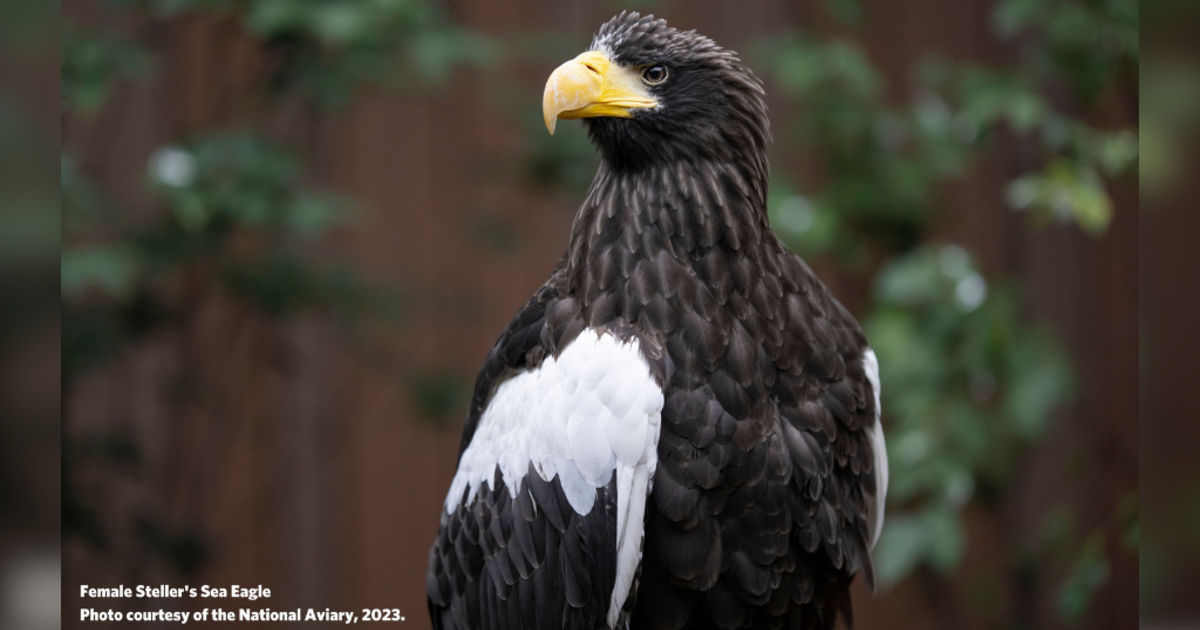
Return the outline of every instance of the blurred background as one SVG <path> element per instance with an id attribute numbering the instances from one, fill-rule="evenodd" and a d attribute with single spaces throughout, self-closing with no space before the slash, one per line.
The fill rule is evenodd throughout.
<path id="1" fill-rule="evenodd" d="M 1139 128 L 1139 86 L 1169 86 L 1164 115 L 1188 120 L 1200 97 L 1175 75 L 1139 71 L 1139 6 L 1134 0 L 888 0 L 557 2 L 546 0 L 63 0 L 61 30 L 62 555 L 64 627 L 77 626 L 80 606 L 186 609 L 245 605 L 234 600 L 79 601 L 78 584 L 266 585 L 273 597 L 253 603 L 274 609 L 400 607 L 413 627 L 427 627 L 423 577 L 475 373 L 495 338 L 556 263 L 598 160 L 577 122 L 549 137 L 541 121 L 541 89 L 551 69 L 585 49 L 598 25 L 624 8 L 650 12 L 735 50 L 766 84 L 774 133 L 770 214 L 776 231 L 859 317 L 880 357 L 891 476 L 887 525 L 874 555 L 881 592 L 855 594 L 856 628 L 1130 628 L 1144 611 L 1169 611 L 1195 594 L 1171 569 L 1171 557 L 1197 553 L 1200 536 L 1143 563 L 1139 599 L 1139 177 L 1165 191 L 1186 181 L 1173 130 Z M 1200 520 L 1200 484 L 1181 484 L 1180 495 Z"/>

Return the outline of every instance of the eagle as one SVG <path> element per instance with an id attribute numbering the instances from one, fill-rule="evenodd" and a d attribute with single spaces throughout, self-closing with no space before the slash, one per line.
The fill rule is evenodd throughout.
<path id="1" fill-rule="evenodd" d="M 852 625 L 849 587 L 858 572 L 874 591 L 871 551 L 882 528 L 888 473 L 880 413 L 879 365 L 858 323 L 807 266 L 771 230 L 767 214 L 769 125 L 763 85 L 735 54 L 696 32 L 678 30 L 653 17 L 624 12 L 601 26 L 587 51 L 554 70 L 545 87 L 542 112 L 551 135 L 559 119 L 581 119 L 602 160 L 571 228 L 567 249 L 545 284 L 523 305 L 491 349 L 478 376 L 463 432 L 456 471 L 443 505 L 426 575 L 429 614 L 438 630 L 689 628 L 834 628 L 840 618 Z"/>

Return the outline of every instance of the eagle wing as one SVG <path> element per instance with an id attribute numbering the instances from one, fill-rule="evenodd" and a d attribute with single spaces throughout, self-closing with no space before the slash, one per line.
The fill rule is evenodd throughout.
<path id="1" fill-rule="evenodd" d="M 727 254 L 717 265 L 702 258 L 694 264 L 699 284 L 665 343 L 675 368 L 665 390 L 658 465 L 647 515 L 645 549 L 634 626 L 686 628 L 706 620 L 721 628 L 772 626 L 786 618 L 791 627 L 832 628 L 839 613 L 850 620 L 849 584 L 859 570 L 873 589 L 873 572 L 869 552 L 882 521 L 882 502 L 886 487 L 886 455 L 878 422 L 878 366 L 857 323 L 800 259 L 779 245 L 776 257 L 758 263 L 773 273 L 756 275 L 741 270 L 746 261 Z"/>
<path id="2" fill-rule="evenodd" d="M 651 363 L 641 351 L 641 340 L 628 330 L 584 329 L 573 299 L 562 295 L 553 279 L 519 311 L 489 354 L 479 377 L 460 452 L 458 468 L 445 502 L 438 537 L 430 555 L 427 577 L 428 604 L 435 628 L 615 628 L 629 613 L 641 553 L 644 507 L 657 460 L 657 441 L 663 397 Z"/>

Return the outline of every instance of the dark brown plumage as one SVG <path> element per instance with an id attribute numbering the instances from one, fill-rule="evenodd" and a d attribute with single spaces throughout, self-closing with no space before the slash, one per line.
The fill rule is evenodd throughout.
<path id="1" fill-rule="evenodd" d="M 638 576 L 618 625 L 636 628 L 833 628 L 839 614 L 850 622 L 849 584 L 860 570 L 873 582 L 868 551 L 872 539 L 871 506 L 878 494 L 868 430 L 876 421 L 876 399 L 863 362 L 867 344 L 859 326 L 800 259 L 788 251 L 770 230 L 766 213 L 768 124 L 761 85 L 734 55 L 693 32 L 681 33 L 652 18 L 624 13 L 601 28 L 592 47 L 607 47 L 622 66 L 667 63 L 672 77 L 655 94 L 662 106 L 635 112 L 633 118 L 590 118 L 584 121 L 604 159 L 572 228 L 566 253 L 547 282 L 519 312 L 492 349 L 479 376 L 462 443 L 465 451 L 497 385 L 508 374 L 537 368 L 590 328 L 637 341 L 663 394 L 657 465 L 645 510 L 645 534 Z M 510 499 L 498 474 L 474 502 L 444 515 L 428 573 L 430 610 L 437 628 L 603 628 L 613 579 L 612 485 L 596 490 L 596 507 L 583 518 L 571 511 L 557 478 L 546 481 L 530 469 L 530 491 Z"/>

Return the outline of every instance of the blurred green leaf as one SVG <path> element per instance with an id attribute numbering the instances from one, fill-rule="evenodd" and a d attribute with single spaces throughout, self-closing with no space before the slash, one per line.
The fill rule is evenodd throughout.
<path id="1" fill-rule="evenodd" d="M 825 7 L 834 18 L 843 25 L 856 25 L 862 22 L 863 16 L 863 12 L 862 7 L 858 0 L 824 0 Z"/>
<path id="2" fill-rule="evenodd" d="M 1117 176 L 1123 174 L 1133 166 L 1139 153 L 1139 136 L 1130 130 L 1124 130 L 1113 133 L 1101 134 L 1093 141 L 1095 159 L 1109 176 Z"/>
<path id="3" fill-rule="evenodd" d="M 438 81 L 445 81 L 453 68 L 466 65 L 479 67 L 493 64 L 499 61 L 500 49 L 490 40 L 478 34 L 458 29 L 423 30 L 412 39 L 412 51 L 418 67 L 427 79 Z"/>
<path id="4" fill-rule="evenodd" d="M 314 193 L 298 197 L 291 205 L 288 211 L 286 220 L 289 228 L 299 234 L 311 238 L 321 236 L 332 227 L 348 219 L 347 200 L 340 196 L 326 193 Z"/>
<path id="5" fill-rule="evenodd" d="M 883 389 L 882 407 L 890 422 L 887 429 L 890 476 L 888 521 L 901 521 L 899 533 L 884 533 L 879 554 L 886 567 L 886 582 L 894 583 L 921 565 L 944 571 L 956 566 L 965 542 L 959 510 L 974 498 L 977 488 L 1000 485 L 1012 472 L 1021 448 L 1041 436 L 1054 410 L 1068 400 L 1072 390 L 1070 366 L 1062 349 L 1039 331 L 1019 321 L 1011 287 L 990 288 L 966 251 L 955 245 L 919 248 L 888 263 L 877 275 L 875 289 L 876 309 L 863 321 L 866 334 L 879 359 Z M 923 536 L 914 548 L 899 550 L 888 545 L 913 544 L 911 528 L 919 527 Z"/>
<path id="6" fill-rule="evenodd" d="M 924 563 L 939 571 L 948 571 L 956 566 L 965 549 L 965 534 L 960 520 L 954 510 L 946 507 L 929 507 L 914 515 L 900 514 L 888 517 L 874 556 L 876 576 L 882 585 L 889 587 L 898 583 Z"/>
<path id="7" fill-rule="evenodd" d="M 837 239 L 841 231 L 839 223 L 839 213 L 828 207 L 821 208 L 816 206 L 810 198 L 794 192 L 787 182 L 780 181 L 772 183 L 769 194 L 768 211 L 772 227 L 776 233 L 788 246 L 802 255 L 813 256 L 824 254 L 837 245 Z"/>
<path id="8" fill-rule="evenodd" d="M 1073 389 L 1072 372 L 1063 350 L 1055 345 L 1053 341 L 1035 332 L 1031 332 L 1013 342 L 1009 349 L 1011 384 L 1004 401 L 1004 410 L 1017 437 L 1027 440 L 1039 437 L 1044 433 L 1051 412 L 1060 405 Z"/>
<path id="9" fill-rule="evenodd" d="M 1088 167 L 1075 167 L 1063 160 L 1054 160 L 1043 173 L 1025 175 L 1013 181 L 1008 187 L 1007 194 L 1009 203 L 1014 209 L 1030 211 L 1043 221 L 1054 219 L 1061 221 L 1073 221 L 1085 230 L 1095 235 L 1103 235 L 1112 219 L 1113 207 L 1102 180 L 1094 170 Z"/>
<path id="10" fill-rule="evenodd" d="M 1039 74 L 1056 76 L 1068 81 L 1080 99 L 1092 104 L 1125 72 L 1137 73 L 1139 56 L 1139 3 L 1135 0 L 1109 0 L 1102 2 L 1080 2 L 1073 0 L 1005 0 L 995 5 L 993 23 L 998 34 L 1007 39 L 1026 36 L 1028 63 Z"/>
<path id="11" fill-rule="evenodd" d="M 151 181 L 167 202 L 180 227 L 186 232 L 198 234 L 212 230 L 223 231 L 233 227 L 278 230 L 308 238 L 318 237 L 346 217 L 350 204 L 345 198 L 327 191 L 313 190 L 300 186 L 300 163 L 297 153 L 249 134 L 223 134 L 203 137 L 185 144 L 160 147 L 151 157 L 148 168 Z"/>
<path id="12" fill-rule="evenodd" d="M 927 554 L 931 566 L 945 573 L 957 566 L 965 548 L 965 534 L 961 520 L 957 512 L 951 509 L 928 509 L 922 516 L 922 528 L 926 538 Z"/>
<path id="13" fill-rule="evenodd" d="M 125 301 L 131 297 L 140 268 L 140 260 L 135 250 L 127 245 L 118 244 L 68 248 L 63 250 L 61 265 L 61 288 L 64 299 L 78 300 L 87 289 L 96 289 L 116 300 Z"/>
<path id="14" fill-rule="evenodd" d="M 1071 568 L 1066 578 L 1058 590 L 1057 609 L 1059 617 L 1062 621 L 1073 624 L 1081 620 L 1095 594 L 1107 581 L 1111 572 L 1111 566 L 1104 549 L 1105 541 L 1102 532 L 1094 532 L 1087 540 L 1080 555 Z"/>
<path id="15" fill-rule="evenodd" d="M 103 106 L 117 81 L 123 78 L 134 77 L 145 73 L 149 66 L 149 55 L 135 43 L 107 32 L 87 31 L 65 20 L 61 27 L 61 96 L 64 110 L 77 112 L 87 115 L 95 113 Z"/>
<path id="16" fill-rule="evenodd" d="M 163 20 L 190 13 L 206 13 L 240 20 L 250 33 L 260 37 L 282 61 L 265 84 L 274 93 L 301 94 L 317 105 L 328 108 L 344 106 L 357 89 L 365 85 L 414 88 L 423 83 L 433 85 L 443 81 L 454 67 L 477 66 L 494 63 L 501 51 L 487 36 L 457 27 L 444 13 L 441 3 L 429 0 L 112 0 L 144 9 Z"/>
<path id="17" fill-rule="evenodd" d="M 458 420 L 467 412 L 473 389 L 473 379 L 460 374 L 440 371 L 418 375 L 409 379 L 408 388 L 415 398 L 418 407 L 425 418 L 439 424 L 448 423 Z"/>
<path id="18" fill-rule="evenodd" d="M 891 586 L 900 582 L 917 568 L 925 556 L 925 533 L 923 523 L 916 517 L 909 515 L 888 515 L 874 555 L 875 575 L 882 586 Z"/>

